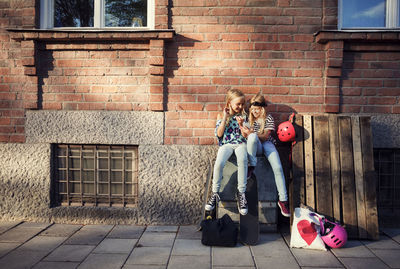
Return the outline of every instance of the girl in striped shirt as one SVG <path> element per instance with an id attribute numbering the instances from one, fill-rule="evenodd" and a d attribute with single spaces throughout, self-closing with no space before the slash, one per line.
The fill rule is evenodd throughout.
<path id="1" fill-rule="evenodd" d="M 279 197 L 278 206 L 280 207 L 282 215 L 289 217 L 290 213 L 288 203 L 288 199 L 284 175 L 279 155 L 275 147 L 275 140 L 270 133 L 275 131 L 275 126 L 273 117 L 265 111 L 267 105 L 264 97 L 259 93 L 250 99 L 249 117 L 250 133 L 247 138 L 247 146 L 249 162 L 248 177 L 250 177 L 254 170 L 257 163 L 257 153 L 259 154 L 264 153 L 270 164 L 274 174 Z"/>

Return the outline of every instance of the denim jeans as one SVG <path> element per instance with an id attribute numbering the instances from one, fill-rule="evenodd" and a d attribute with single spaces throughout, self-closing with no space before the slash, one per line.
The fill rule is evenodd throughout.
<path id="1" fill-rule="evenodd" d="M 258 137 L 256 133 L 253 133 L 248 136 L 247 144 L 247 148 L 249 156 L 249 166 L 257 166 L 257 154 L 264 153 L 270 164 L 274 174 L 275 182 L 277 189 L 280 201 L 286 201 L 288 200 L 286 187 L 284 175 L 279 155 L 273 143 L 269 141 L 261 142 Z"/>
<path id="2" fill-rule="evenodd" d="M 237 175 L 238 183 L 238 192 L 246 192 L 248 162 L 247 149 L 246 143 L 241 144 L 226 144 L 221 146 L 218 151 L 216 161 L 214 166 L 213 177 L 212 192 L 219 192 L 222 178 L 223 174 L 223 169 L 227 161 L 234 152 L 236 156 L 238 169 L 238 177 Z"/>

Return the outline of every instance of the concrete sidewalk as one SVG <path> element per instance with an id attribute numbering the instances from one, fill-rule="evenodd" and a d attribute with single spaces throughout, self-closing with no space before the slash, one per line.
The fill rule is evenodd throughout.
<path id="1" fill-rule="evenodd" d="M 100 268 L 153 269 L 165 268 L 170 269 L 181 268 L 185 269 L 192 268 L 196 269 L 209 268 L 217 269 L 238 268 L 244 269 L 251 268 L 276 268 L 283 269 L 300 268 L 304 269 L 317 268 L 369 268 L 373 269 L 386 268 L 400 268 L 400 228 L 384 230 L 379 241 L 363 241 L 353 240 L 348 242 L 345 248 L 325 252 L 319 251 L 296 249 L 290 249 L 288 245 L 289 235 L 276 233 L 261 234 L 259 245 L 250 247 L 239 244 L 234 248 L 208 247 L 201 245 L 201 232 L 197 232 L 195 226 L 147 226 L 107 225 L 71 225 L 46 223 L 12 222 L 0 222 L 0 268 L 8 269 L 17 268 L 54 268 L 58 269 L 71 268 Z"/>

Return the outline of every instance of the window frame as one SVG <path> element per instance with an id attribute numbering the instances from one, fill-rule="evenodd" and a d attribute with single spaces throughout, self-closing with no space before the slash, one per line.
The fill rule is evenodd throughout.
<path id="1" fill-rule="evenodd" d="M 338 30 L 386 30 L 390 29 L 395 30 L 400 30 L 400 25 L 399 16 L 400 16 L 399 12 L 400 0 L 385 0 L 386 2 L 386 13 L 385 17 L 386 17 L 385 27 L 343 27 L 342 22 L 343 24 L 343 1 L 346 1 L 344 0 L 339 0 L 338 13 Z"/>
<path id="2" fill-rule="evenodd" d="M 52 200 L 51 204 L 54 206 L 71 206 L 100 207 L 104 206 L 109 207 L 138 207 L 138 172 L 139 158 L 138 146 L 130 145 L 103 145 L 81 144 L 53 144 L 53 164 L 54 166 L 52 184 Z M 113 163 L 119 159 L 121 163 L 121 167 L 113 167 Z M 121 186 L 121 191 L 113 194 L 113 187 Z M 91 180 L 84 176 L 85 172 L 94 174 Z M 120 173 L 120 180 L 115 181 L 112 175 Z M 89 163 L 84 160 L 92 161 L 93 167 L 84 167 Z M 92 192 L 86 192 L 85 187 L 91 185 Z M 102 190 L 101 186 L 107 186 L 106 191 Z M 126 180 L 129 173 L 131 176 L 130 180 Z M 121 156 L 113 156 L 113 154 L 121 154 Z M 107 164 L 105 168 L 103 165 L 105 160 Z M 79 187 L 75 190 L 74 184 Z M 79 167 L 74 167 L 77 162 Z M 125 165 L 131 163 L 130 167 Z M 127 187 L 132 188 L 128 191 Z M 93 154 L 87 155 L 88 152 Z"/>
<path id="3" fill-rule="evenodd" d="M 155 0 L 147 0 L 147 26 L 143 27 L 105 27 L 105 0 L 94 0 L 94 27 L 54 27 L 54 0 L 40 0 L 40 29 L 49 29 L 72 30 L 92 30 L 96 29 L 109 30 L 155 30 Z"/>

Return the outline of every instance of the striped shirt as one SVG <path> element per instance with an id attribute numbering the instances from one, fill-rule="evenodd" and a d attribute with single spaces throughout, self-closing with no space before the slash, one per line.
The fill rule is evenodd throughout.
<path id="1" fill-rule="evenodd" d="M 274 119 L 271 114 L 268 114 L 265 121 L 264 128 L 265 131 L 271 130 L 272 132 L 275 131 L 275 126 Z M 255 133 L 257 133 L 260 131 L 261 125 L 259 122 L 255 121 L 252 126 L 254 130 Z M 276 142 L 276 140 L 270 135 L 267 140 L 268 141 L 272 142 L 274 145 Z"/>

